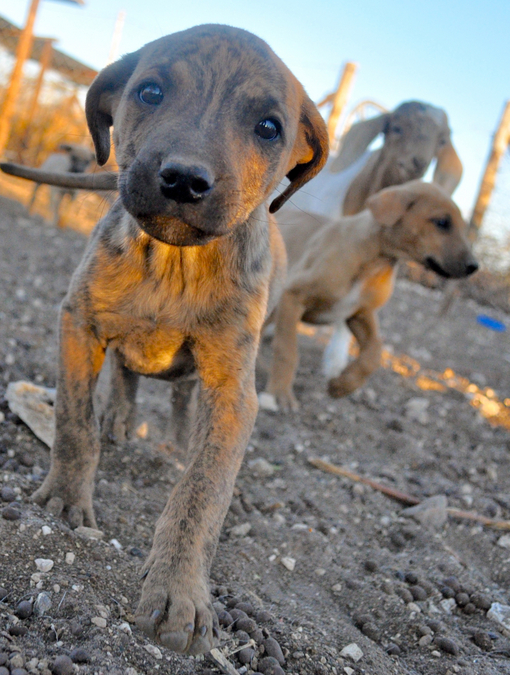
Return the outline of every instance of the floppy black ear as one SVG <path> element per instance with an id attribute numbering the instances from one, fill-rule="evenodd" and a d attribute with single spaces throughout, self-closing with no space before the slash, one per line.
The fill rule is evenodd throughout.
<path id="1" fill-rule="evenodd" d="M 329 152 L 329 140 L 326 125 L 315 105 L 303 91 L 303 99 L 298 132 L 292 155 L 291 167 L 286 175 L 290 183 L 280 195 L 273 200 L 269 208 L 270 213 L 274 213 L 281 208 L 286 201 L 301 187 L 318 173 L 326 163 Z"/>
<path id="2" fill-rule="evenodd" d="M 94 80 L 87 93 L 85 110 L 88 126 L 94 143 L 98 165 L 104 165 L 110 156 L 110 128 L 113 124 L 113 108 L 126 84 L 133 73 L 139 61 L 139 50 L 124 56 L 101 71 Z"/>

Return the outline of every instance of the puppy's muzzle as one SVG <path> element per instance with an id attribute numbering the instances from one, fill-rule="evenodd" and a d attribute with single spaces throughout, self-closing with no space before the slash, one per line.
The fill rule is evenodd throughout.
<path id="1" fill-rule="evenodd" d="M 209 171 L 205 166 L 187 165 L 183 163 L 175 162 L 166 162 L 162 166 L 159 172 L 160 188 L 162 193 L 166 199 L 172 200 L 179 204 L 199 202 L 212 192 L 214 184 L 214 179 Z"/>
<path id="2" fill-rule="evenodd" d="M 470 276 L 478 270 L 479 266 L 478 262 L 473 258 L 469 258 L 465 260 L 455 261 L 451 261 L 447 263 L 440 264 L 432 257 L 430 256 L 425 259 L 425 267 L 433 271 L 440 276 L 447 278 L 464 278 Z"/>

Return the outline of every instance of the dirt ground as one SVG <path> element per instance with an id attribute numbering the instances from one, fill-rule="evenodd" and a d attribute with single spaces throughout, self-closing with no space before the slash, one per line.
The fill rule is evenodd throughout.
<path id="1" fill-rule="evenodd" d="M 510 324 L 508 316 L 459 298 L 447 318 L 438 318 L 441 294 L 403 280 L 380 316 L 386 345 L 385 364 L 360 391 L 343 400 L 328 399 L 320 372 L 321 335 L 301 335 L 301 365 L 296 385 L 301 411 L 288 416 L 260 410 L 211 572 L 218 611 L 223 612 L 222 648 L 236 673 L 282 673 L 267 654 L 280 658 L 284 674 L 357 674 L 490 675 L 510 672 L 510 632 L 486 613 L 492 603 L 510 604 L 510 544 L 502 531 L 450 516 L 441 523 L 441 509 L 413 517 L 403 513 L 404 505 L 367 486 L 314 468 L 308 460 L 319 457 L 422 499 L 444 494 L 449 506 L 497 519 L 510 519 L 510 343 L 507 332 L 493 332 L 476 321 L 484 313 Z M 169 385 L 146 380 L 139 394 L 139 421 L 148 432 L 122 447 L 105 447 L 98 473 L 95 505 L 103 540 L 86 538 L 28 500 L 49 467 L 49 451 L 2 402 L 0 432 L 0 485 L 3 511 L 0 520 L 0 615 L 0 673 L 72 673 L 108 675 L 220 673 L 209 657 L 179 657 L 162 648 L 156 649 L 132 622 L 140 588 L 139 571 L 150 546 L 154 524 L 183 468 L 184 456 L 168 445 Z M 0 197 L 1 268 L 0 343 L 1 395 L 10 381 L 27 380 L 53 388 L 55 379 L 57 309 L 87 240 L 70 229 L 53 230 L 14 201 Z M 50 571 L 39 571 L 35 560 L 53 560 Z M 253 652 L 235 650 L 251 637 Z M 270 356 L 270 343 L 263 343 L 262 363 Z"/>

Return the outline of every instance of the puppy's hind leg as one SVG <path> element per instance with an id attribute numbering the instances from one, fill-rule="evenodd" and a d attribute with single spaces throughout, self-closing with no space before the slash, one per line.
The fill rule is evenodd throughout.
<path id="1" fill-rule="evenodd" d="M 322 369 L 323 373 L 328 380 L 338 377 L 342 371 L 346 368 L 349 358 L 349 348 L 352 337 L 352 334 L 344 320 L 334 325 L 334 331 L 323 354 L 322 365 Z"/>
<path id="2" fill-rule="evenodd" d="M 172 386 L 171 404 L 172 404 L 171 426 L 172 440 L 179 449 L 187 449 L 188 445 L 190 431 L 191 421 L 194 415 L 196 406 L 196 397 L 194 394 L 198 385 L 197 379 L 188 379 L 174 382 Z"/>
<path id="3" fill-rule="evenodd" d="M 124 366 L 117 352 L 110 352 L 109 356 L 110 366 L 110 382 L 107 401 L 101 417 L 101 442 L 122 442 L 128 439 L 133 431 L 136 413 L 136 395 L 139 379 L 139 375 L 131 371 Z"/>

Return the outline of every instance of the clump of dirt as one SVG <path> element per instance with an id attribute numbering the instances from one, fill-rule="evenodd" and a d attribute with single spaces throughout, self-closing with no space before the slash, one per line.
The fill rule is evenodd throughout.
<path id="1" fill-rule="evenodd" d="M 510 538 L 504 532 L 449 515 L 434 520 L 406 514 L 401 504 L 365 485 L 321 471 L 309 463 L 318 457 L 424 500 L 442 494 L 449 506 L 501 520 L 510 518 L 510 434 L 504 426 L 491 424 L 483 414 L 510 396 L 510 347 L 507 333 L 494 333 L 476 321 L 482 310 L 473 300 L 457 299 L 449 316 L 438 318 L 442 294 L 402 279 L 380 318 L 390 367 L 380 369 L 361 390 L 341 401 L 328 398 L 320 372 L 321 336 L 300 336 L 301 363 L 296 388 L 301 411 L 288 416 L 260 410 L 212 569 L 215 606 L 221 618 L 224 656 L 239 674 L 256 672 L 313 675 L 371 674 L 478 675 L 510 673 L 510 634 L 491 609 L 492 604 L 510 605 Z M 155 522 L 184 467 L 185 457 L 168 443 L 169 386 L 147 379 L 139 394 L 140 436 L 122 446 L 105 447 L 98 472 L 95 499 L 100 534 L 69 529 L 63 521 L 28 501 L 49 468 L 49 450 L 1 402 L 0 447 L 0 587 L 0 672 L 117 675 L 219 673 L 218 665 L 208 657 L 180 657 L 150 642 L 132 623 L 139 594 L 141 565 L 150 548 Z M 3 392 L 10 381 L 27 380 L 53 388 L 55 384 L 57 310 L 85 246 L 85 237 L 70 230 L 54 230 L 27 215 L 22 206 L 2 198 L 0 204 L 2 305 L 0 309 L 0 374 Z M 448 370 L 473 387 L 433 386 L 411 374 L 416 363 L 431 374 Z M 263 342 L 261 364 L 270 358 L 270 343 Z M 495 310 L 492 315 L 509 326 L 508 316 Z M 258 386 L 264 388 L 262 366 Z"/>

